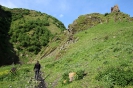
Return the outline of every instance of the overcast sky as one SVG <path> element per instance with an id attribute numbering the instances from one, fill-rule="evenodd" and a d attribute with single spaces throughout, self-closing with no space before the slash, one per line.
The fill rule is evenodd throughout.
<path id="1" fill-rule="evenodd" d="M 55 17 L 61 21 L 62 22 L 63 22 L 66 27 L 67 28 L 69 24 L 73 23 L 73 21 L 79 17 L 81 15 L 93 13 L 99 13 L 103 14 L 106 13 L 110 13 L 110 8 L 117 4 L 119 7 L 120 11 L 129 14 L 132 18 L 133 16 L 133 0 L 0 0 L 0 5 L 5 6 L 9 8 L 23 8 L 33 10 L 39 11 L 43 13 L 46 13 Z"/>

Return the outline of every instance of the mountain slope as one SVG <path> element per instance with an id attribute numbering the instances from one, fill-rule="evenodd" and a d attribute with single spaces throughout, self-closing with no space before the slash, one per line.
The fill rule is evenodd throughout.
<path id="1" fill-rule="evenodd" d="M 77 32 L 80 31 L 85 30 L 94 26 L 98 24 L 107 23 L 111 21 L 117 22 L 122 21 L 133 21 L 133 17 L 132 19 L 129 15 L 122 12 L 114 12 L 112 13 L 108 13 L 102 14 L 98 13 L 94 13 L 82 15 L 80 16 L 75 20 L 74 21 L 72 24 L 69 24 L 68 28 L 71 32 L 75 33 L 73 32 Z"/>
<path id="2" fill-rule="evenodd" d="M 133 70 L 133 66 L 132 62 L 133 54 L 133 22 L 121 21 L 123 22 L 112 22 L 100 24 L 98 25 L 83 31 L 79 32 L 74 35 L 74 37 L 78 37 L 79 39 L 78 41 L 73 43 L 69 43 L 69 47 L 68 45 L 65 50 L 60 50 L 60 54 L 61 54 L 60 58 L 56 59 L 54 55 L 49 56 L 41 59 L 40 62 L 42 66 L 41 70 L 43 74 L 42 77 L 44 78 L 48 88 L 54 87 L 55 88 L 92 88 L 97 87 L 110 88 L 114 87 L 115 88 L 119 88 L 123 87 L 126 88 L 133 87 L 132 80 L 133 75 L 132 74 Z M 39 84 L 38 82 L 34 81 L 33 76 L 34 78 L 34 73 L 32 70 L 34 65 L 32 64 L 26 64 L 21 66 L 15 65 L 17 66 L 14 66 L 18 68 L 17 75 L 12 75 L 8 72 L 12 66 L 5 67 L 1 68 L 0 77 L 0 83 L 3 88 L 6 88 L 10 86 L 15 87 L 17 83 L 17 87 L 33 87 Z M 68 77 L 68 73 L 71 72 L 76 72 L 77 76 L 75 77 L 74 81 L 70 82 L 67 83 Z M 86 74 L 85 76 L 82 74 Z"/>
<path id="3" fill-rule="evenodd" d="M 54 17 L 51 16 L 47 14 L 32 10 L 25 9 L 21 8 L 16 8 L 12 9 L 1 6 L 0 9 L 1 17 L 0 15 L 1 21 L 0 20 L 1 28 L 0 30 L 5 32 L 5 36 L 4 38 L 2 37 L 0 38 L 4 41 L 5 41 L 9 42 L 5 44 L 3 43 L 1 43 L 1 47 L 4 46 L 6 46 L 10 44 L 13 47 L 8 48 L 7 46 L 8 49 L 0 49 L 3 51 L 0 51 L 1 52 L 0 57 L 3 57 L 2 61 L 0 65 L 16 63 L 18 60 L 16 60 L 16 57 L 11 54 L 11 52 L 7 53 L 3 53 L 6 52 L 8 52 L 10 49 L 17 57 L 17 59 L 19 58 L 20 62 L 23 63 L 33 60 L 32 56 L 37 55 L 41 50 L 42 49 L 47 47 L 49 42 L 56 42 L 52 40 L 56 37 L 61 36 L 60 34 L 66 29 L 63 23 Z M 2 32 L 0 33 L 3 35 L 4 35 Z M 4 60 L 5 58 L 9 58 L 5 60 Z M 6 23 L 3 23 L 4 22 Z M 10 57 L 7 57 L 8 56 Z"/>
<path id="4" fill-rule="evenodd" d="M 55 57 L 51 57 L 43 59 L 41 63 L 45 65 L 45 70 L 46 74 L 47 74 L 51 73 L 51 77 L 50 77 L 45 80 L 49 83 L 53 83 L 57 80 L 59 80 L 57 83 L 56 88 L 83 88 L 85 87 L 90 88 L 97 87 L 110 88 L 111 86 L 121 88 L 121 86 L 132 86 L 131 81 L 127 81 L 132 79 L 132 75 L 127 73 L 133 73 L 132 66 L 132 62 L 133 54 L 132 56 L 133 50 L 133 26 L 133 22 L 121 21 L 123 22 L 112 22 L 100 24 L 91 28 L 88 29 L 81 32 L 76 33 L 74 36 L 79 38 L 79 40 L 75 43 L 71 44 L 65 51 L 61 51 L 59 52 L 63 52 L 60 59 L 55 59 Z M 64 73 L 68 74 L 70 72 L 77 72 L 79 71 L 83 71 L 87 74 L 84 78 L 80 80 L 76 80 L 71 83 L 62 86 L 62 82 L 68 79 L 63 79 L 63 75 Z M 111 76 L 118 78 L 121 76 L 124 78 L 127 83 L 123 83 L 123 79 L 119 79 L 119 84 L 116 79 L 111 78 Z M 110 69 L 114 69 L 114 72 L 110 70 Z M 116 74 L 115 76 L 109 74 Z M 119 74 L 119 72 L 123 73 L 124 74 Z M 126 76 L 125 78 L 126 74 L 128 74 L 127 78 Z M 119 71 L 115 71 L 117 68 L 118 70 Z M 49 85 L 49 87 L 51 86 L 53 85 Z M 122 76 L 125 75 L 124 77 Z"/>

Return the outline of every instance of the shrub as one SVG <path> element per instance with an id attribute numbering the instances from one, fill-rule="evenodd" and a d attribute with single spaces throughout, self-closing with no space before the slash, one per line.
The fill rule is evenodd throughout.
<path id="1" fill-rule="evenodd" d="M 83 78 L 85 75 L 84 70 L 78 70 L 76 73 L 75 77 L 74 75 L 74 80 L 72 81 L 77 80 L 83 79 Z M 62 76 L 62 84 L 69 84 L 70 83 L 69 78 L 69 71 L 65 72 Z"/>
<path id="2" fill-rule="evenodd" d="M 105 16 L 109 15 L 109 13 L 105 13 Z"/>
<path id="3" fill-rule="evenodd" d="M 76 76 L 76 80 L 78 80 L 83 79 L 84 75 L 84 70 L 79 70 L 75 73 L 78 74 Z"/>
<path id="4" fill-rule="evenodd" d="M 100 81 L 109 82 L 114 85 L 118 85 L 123 87 L 127 85 L 133 85 L 133 81 L 132 83 L 133 79 L 133 73 L 132 75 L 133 71 L 129 69 L 125 70 L 124 69 L 120 67 L 115 68 L 111 67 L 113 68 L 110 68 L 104 71 L 105 72 L 100 72 L 96 77 L 96 79 Z"/>
<path id="5" fill-rule="evenodd" d="M 62 76 L 62 84 L 69 84 L 70 83 L 69 80 L 69 72 L 65 72 Z"/>

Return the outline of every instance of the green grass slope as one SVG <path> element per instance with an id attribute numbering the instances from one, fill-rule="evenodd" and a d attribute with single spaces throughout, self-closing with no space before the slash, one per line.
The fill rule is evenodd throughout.
<path id="1" fill-rule="evenodd" d="M 63 55 L 59 59 L 55 59 L 55 56 L 50 56 L 46 58 L 42 58 L 40 61 L 42 67 L 41 71 L 45 74 L 42 75 L 43 78 L 47 77 L 45 80 L 48 88 L 101 88 L 132 88 L 133 86 L 132 82 L 133 80 L 133 63 L 133 31 L 133 22 L 130 22 L 125 21 L 121 22 L 112 22 L 100 24 L 89 29 L 75 34 L 74 37 L 78 37 L 80 39 L 76 42 L 70 44 L 64 52 L 62 49 Z M 12 66 L 11 66 L 0 68 L 0 83 L 2 88 L 6 88 L 10 86 L 17 88 L 22 87 L 32 87 L 38 84 L 33 78 L 33 81 L 32 79 L 34 76 L 33 68 L 34 64 L 31 64 L 27 65 L 23 65 L 19 67 L 17 65 L 18 69 L 18 74 L 15 76 L 9 76 L 12 74 L 8 73 L 8 72 Z M 76 76 L 74 81 L 71 82 L 67 82 L 68 78 L 68 73 L 71 72 L 76 72 L 77 76 Z M 63 81 L 67 81 L 64 84 Z M 85 77 L 83 74 L 86 73 Z M 29 83 L 30 79 L 32 81 Z"/>
<path id="2" fill-rule="evenodd" d="M 46 74 L 50 74 L 52 75 L 45 80 L 49 83 L 55 83 L 57 82 L 56 88 L 101 88 L 99 87 L 106 88 L 113 88 L 111 87 L 119 88 L 127 86 L 133 86 L 132 81 L 133 63 L 132 65 L 133 53 L 133 26 L 133 22 L 128 22 L 125 21 L 121 22 L 111 22 L 107 24 L 100 24 L 88 30 L 83 31 L 76 34 L 75 37 L 79 37 L 79 41 L 75 43 L 70 45 L 60 59 L 56 60 L 55 61 L 55 57 L 47 58 L 43 59 L 41 63 L 45 65 L 45 70 Z M 82 79 L 73 81 L 72 83 L 69 83 L 65 85 L 62 85 L 62 82 L 67 79 L 63 79 L 63 77 L 64 73 L 75 72 L 80 72 L 78 71 L 83 71 L 88 74 L 82 78 L 84 79 Z M 50 84 L 48 84 L 49 88 L 54 85 Z"/>

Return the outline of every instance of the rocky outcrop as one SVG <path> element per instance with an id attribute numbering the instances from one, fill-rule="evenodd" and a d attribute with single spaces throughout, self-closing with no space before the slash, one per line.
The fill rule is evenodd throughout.
<path id="1" fill-rule="evenodd" d="M 74 20 L 72 24 L 69 24 L 68 29 L 68 30 L 70 34 L 74 34 L 80 31 L 87 30 L 85 29 L 91 28 L 98 24 L 102 24 L 104 21 L 103 16 L 104 18 L 104 15 L 97 13 L 93 13 L 91 14 L 87 14 L 79 16 L 75 21 Z"/>
<path id="2" fill-rule="evenodd" d="M 111 7 L 111 13 L 114 12 L 120 12 L 119 7 L 118 5 L 113 6 L 115 7 Z"/>

